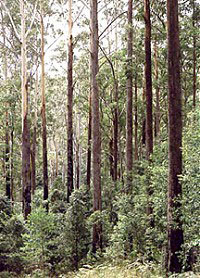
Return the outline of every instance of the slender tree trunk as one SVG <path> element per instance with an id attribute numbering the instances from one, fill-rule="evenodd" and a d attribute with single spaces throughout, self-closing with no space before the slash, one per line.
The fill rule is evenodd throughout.
<path id="1" fill-rule="evenodd" d="M 152 77 L 151 56 L 151 30 L 150 9 L 150 4 L 149 0 L 144 0 L 144 8 L 145 30 L 145 81 L 146 103 L 146 157 L 149 162 L 151 162 L 150 158 L 152 153 L 153 153 L 153 125 L 152 104 Z M 151 188 L 150 187 L 150 183 L 148 180 L 147 190 L 148 198 L 149 198 L 148 202 L 147 211 L 148 216 L 152 215 L 153 211 L 152 205 L 150 200 L 153 193 Z M 154 226 L 154 222 L 152 217 L 151 217 L 150 221 L 150 225 L 153 227 Z"/>
<path id="2" fill-rule="evenodd" d="M 143 109 L 142 114 L 142 134 L 141 138 L 142 136 L 141 141 L 142 145 L 141 148 L 141 152 L 140 156 L 143 156 L 143 147 L 147 148 L 146 147 L 146 113 Z M 145 81 L 145 69 L 144 71 L 143 86 L 142 100 L 144 104 L 146 100 L 146 96 Z"/>
<path id="3" fill-rule="evenodd" d="M 38 71 L 36 71 L 36 75 L 35 88 L 36 86 L 35 93 L 35 106 L 34 124 L 33 133 L 32 142 L 31 159 L 31 179 L 32 195 L 34 194 L 36 187 L 36 162 L 35 164 L 36 158 L 36 153 L 37 135 L 37 104 L 38 86 Z"/>
<path id="4" fill-rule="evenodd" d="M 118 83 L 116 78 L 115 76 L 114 91 L 114 98 L 115 104 L 114 111 L 113 128 L 113 149 L 114 167 L 113 178 L 114 182 L 116 182 L 118 178 Z"/>
<path id="5" fill-rule="evenodd" d="M 153 130 L 152 125 L 153 121 L 152 112 L 152 79 L 151 58 L 151 31 L 150 10 L 150 4 L 149 0 L 144 0 L 144 8 L 145 28 L 145 82 L 146 102 L 146 152 L 147 160 L 149 160 L 150 156 L 153 152 Z"/>
<path id="6" fill-rule="evenodd" d="M 98 43 L 99 45 L 98 38 L 98 7 L 97 0 L 90 0 L 90 29 L 91 27 L 90 44 L 91 74 L 92 104 L 92 155 L 93 185 L 94 190 L 93 203 L 93 212 L 101 211 L 102 207 L 101 194 L 101 147 L 100 128 L 99 95 L 99 90 L 97 80 L 97 75 L 99 70 L 98 61 Z M 98 248 L 102 249 L 102 227 L 101 223 L 93 224 L 93 234 L 92 251 L 95 253 Z"/>
<path id="7" fill-rule="evenodd" d="M 41 112 L 42 118 L 42 133 L 43 153 L 43 198 L 44 200 L 48 200 L 48 169 L 47 150 L 47 140 L 46 121 L 46 109 L 45 90 L 45 61 L 44 42 L 44 30 L 43 13 L 42 6 L 41 8 L 41 14 L 40 18 L 41 28 L 41 98 L 42 108 Z M 46 203 L 45 205 L 47 212 L 48 210 L 48 203 Z"/>
<path id="8" fill-rule="evenodd" d="M 158 56 L 157 43 L 155 40 L 154 49 L 154 59 L 155 73 L 156 89 L 156 104 L 155 121 L 155 137 L 158 137 L 160 133 L 160 92 L 158 84 L 158 78 L 159 80 L 158 71 Z"/>
<path id="9" fill-rule="evenodd" d="M 68 80 L 68 98 L 67 111 L 68 115 L 67 122 L 67 129 L 68 135 L 67 133 L 68 138 L 67 151 L 68 149 L 67 157 L 68 155 L 68 160 L 67 181 L 67 199 L 69 203 L 69 198 L 72 192 L 74 187 L 73 182 L 73 44 L 72 29 L 73 25 L 72 18 L 72 0 L 69 0 L 69 8 L 68 29 L 69 34 L 68 47 L 68 72 L 67 76 Z"/>
<path id="10" fill-rule="evenodd" d="M 91 146 L 92 132 L 91 128 L 92 122 L 91 105 L 91 91 L 90 89 L 89 98 L 89 107 L 88 124 L 88 141 L 87 158 L 87 179 L 86 177 L 87 190 L 90 191 L 91 172 Z"/>
<path id="11" fill-rule="evenodd" d="M 13 157 L 14 153 L 14 130 L 13 115 L 11 117 L 11 125 L 10 142 L 11 142 L 10 145 L 10 180 L 11 194 L 12 206 L 14 203 L 14 175 L 13 177 L 14 171 L 14 161 Z"/>
<path id="12" fill-rule="evenodd" d="M 78 189 L 80 188 L 80 184 L 81 180 L 80 182 L 81 177 L 80 173 L 81 157 L 81 148 L 80 144 L 81 128 L 81 119 L 80 114 L 79 112 L 77 116 L 76 114 L 76 131 L 77 129 L 76 136 L 76 188 Z M 80 110 L 79 106 L 78 109 L 79 110 Z"/>
<path id="13" fill-rule="evenodd" d="M 79 189 L 80 185 L 80 155 L 79 157 L 80 151 L 80 146 L 79 142 L 77 142 L 76 155 L 76 189 Z"/>
<path id="14" fill-rule="evenodd" d="M 11 199 L 11 194 L 10 177 L 10 153 L 9 136 L 9 126 L 8 111 L 6 111 L 6 126 L 5 143 L 5 147 L 6 145 L 5 152 L 5 160 L 6 176 L 6 195 L 9 200 Z"/>
<path id="15" fill-rule="evenodd" d="M 134 1 L 130 0 L 128 2 L 128 36 L 127 57 L 127 85 L 126 83 L 127 91 L 127 101 L 126 122 L 126 159 L 127 181 L 127 186 L 126 191 L 130 191 L 132 187 L 132 179 L 133 157 L 133 118 L 132 114 L 133 108 L 133 81 L 132 66 L 133 62 L 132 58 L 133 54 L 133 30 L 132 28 L 133 2 Z"/>
<path id="16" fill-rule="evenodd" d="M 26 40 L 25 27 L 26 29 L 25 19 L 24 0 L 20 0 L 21 23 L 21 47 L 22 69 L 22 80 L 21 84 L 22 88 L 22 175 L 23 197 L 23 208 L 25 220 L 30 213 L 31 211 L 31 179 L 30 156 L 30 130 L 28 118 L 28 89 L 27 72 L 26 49 Z"/>
<path id="17" fill-rule="evenodd" d="M 110 141 L 110 171 L 113 181 L 115 182 L 117 181 L 118 167 L 118 80 L 117 80 L 114 68 L 114 66 L 111 60 L 106 54 L 104 50 L 100 47 L 104 55 L 111 67 L 111 69 L 114 81 L 114 100 L 115 104 L 113 114 L 113 126 L 112 137 Z"/>
<path id="18" fill-rule="evenodd" d="M 114 133 L 113 137 L 114 141 L 114 181 L 116 182 L 118 179 L 118 170 L 119 152 L 118 148 L 119 150 L 118 144 L 119 146 L 119 108 L 118 110 L 119 105 L 119 101 L 118 76 L 118 62 L 116 58 L 115 64 L 115 68 L 114 85 L 114 99 L 115 103 L 114 114 L 114 118 L 113 122 L 114 128 Z M 115 35 L 115 50 L 117 53 L 118 49 L 118 29 L 116 26 Z M 117 16 L 117 6 L 115 6 L 115 11 Z"/>
<path id="19" fill-rule="evenodd" d="M 196 71 L 197 64 L 196 53 L 196 36 L 194 33 L 193 38 L 193 107 L 197 106 L 196 105 L 196 86 L 197 88 L 196 84 L 197 82 Z M 193 30 L 194 28 L 193 33 L 195 30 L 195 16 L 196 18 L 195 12 L 196 14 L 195 9 L 195 0 L 193 0 L 193 18 L 192 20 Z"/>
<path id="20" fill-rule="evenodd" d="M 167 8 L 168 42 L 168 107 L 169 115 L 168 113 L 169 121 L 169 172 L 168 195 L 168 207 L 167 211 L 168 225 L 168 271 L 177 273 L 181 272 L 182 266 L 182 261 L 179 256 L 182 249 L 183 241 L 183 234 L 181 218 L 181 195 L 182 191 L 181 184 L 179 180 L 179 176 L 182 172 L 182 153 L 181 149 L 182 143 L 182 124 L 181 101 L 181 92 L 180 69 L 180 51 L 178 17 L 178 0 L 167 0 Z"/>
<path id="21" fill-rule="evenodd" d="M 111 139 L 109 141 L 109 154 L 110 170 L 110 175 L 113 181 L 114 179 L 114 163 L 113 148 L 113 137 L 111 137 Z"/>
<path id="22" fill-rule="evenodd" d="M 138 92 L 137 83 L 137 75 L 136 73 L 135 80 L 135 97 L 134 110 L 135 114 L 134 121 L 134 130 L 135 128 L 134 134 L 135 150 L 134 155 L 134 159 L 137 160 L 139 159 L 138 154 L 138 94 L 137 90 Z"/>

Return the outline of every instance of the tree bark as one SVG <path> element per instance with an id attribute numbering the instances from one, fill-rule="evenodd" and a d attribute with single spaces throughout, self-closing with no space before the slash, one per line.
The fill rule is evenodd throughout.
<path id="1" fill-rule="evenodd" d="M 91 30 L 90 41 L 91 77 L 92 101 L 92 149 L 93 183 L 94 192 L 93 199 L 93 212 L 101 211 L 102 207 L 101 194 L 101 147 L 100 128 L 99 95 L 99 90 L 97 80 L 97 75 L 99 71 L 98 60 L 98 43 L 99 45 L 98 36 L 98 7 L 97 0 L 90 0 L 90 26 Z M 93 224 L 93 232 L 92 251 L 95 253 L 98 248 L 102 249 L 102 227 L 101 223 Z"/>
<path id="2" fill-rule="evenodd" d="M 69 198 L 72 192 L 74 187 L 73 182 L 73 45 L 72 28 L 73 24 L 72 19 L 72 0 L 69 0 L 69 8 L 68 29 L 69 34 L 68 45 L 68 70 L 67 75 L 68 83 L 68 87 L 67 98 L 68 96 L 67 113 L 68 116 L 67 121 L 67 135 L 68 141 L 67 146 L 68 154 L 67 152 L 68 159 L 67 169 L 68 167 L 67 174 L 67 200 L 69 203 Z"/>
<path id="3" fill-rule="evenodd" d="M 14 175 L 13 177 L 14 171 L 14 157 L 13 159 L 14 153 L 14 129 L 13 114 L 11 117 L 11 124 L 10 141 L 11 141 L 10 148 L 10 185 L 12 205 L 14 204 Z"/>
<path id="4" fill-rule="evenodd" d="M 91 146 L 92 132 L 91 128 L 92 124 L 92 120 L 91 107 L 91 90 L 90 88 L 89 99 L 89 107 L 88 124 L 88 141 L 87 158 L 87 176 L 86 178 L 87 190 L 90 191 L 91 173 Z"/>
<path id="5" fill-rule="evenodd" d="M 6 176 L 6 195 L 9 200 L 11 199 L 11 194 L 10 177 L 10 153 L 9 136 L 9 126 L 8 111 L 6 111 L 6 126 L 5 143 L 5 147 L 6 145 L 5 152 L 5 160 Z"/>
<path id="6" fill-rule="evenodd" d="M 81 117 L 79 112 L 77 116 L 76 114 L 76 131 L 77 129 L 76 136 L 76 189 L 78 189 L 80 188 L 81 178 L 81 173 L 80 169 L 81 161 L 81 147 L 80 143 L 81 129 Z M 78 110 L 80 109 L 78 106 Z"/>
<path id="7" fill-rule="evenodd" d="M 158 56 L 157 43 L 155 40 L 154 49 L 154 61 L 155 71 L 156 91 L 156 104 L 155 121 L 155 136 L 156 138 L 159 137 L 160 131 L 160 90 L 158 84 L 159 75 L 158 68 Z"/>
<path id="8" fill-rule="evenodd" d="M 135 146 L 134 155 L 134 159 L 137 160 L 139 159 L 138 152 L 138 90 L 137 85 L 138 87 L 137 82 L 137 74 L 136 72 L 135 81 L 135 94 L 134 111 L 135 112 L 134 119 L 134 138 Z"/>
<path id="9" fill-rule="evenodd" d="M 127 181 L 127 185 L 126 191 L 130 191 L 132 186 L 132 179 L 133 157 L 133 118 L 132 114 L 133 106 L 133 81 L 132 66 L 133 62 L 132 58 L 133 54 L 133 31 L 132 27 L 133 7 L 133 2 L 134 1 L 130 0 L 128 2 L 128 35 L 127 56 L 127 81 L 126 85 L 127 89 L 127 101 L 126 122 L 126 159 Z"/>
<path id="10" fill-rule="evenodd" d="M 181 101 L 181 92 L 180 69 L 180 51 L 178 17 L 178 0 L 167 0 L 167 14 L 168 36 L 168 101 L 169 133 L 169 171 L 168 194 L 168 207 L 167 211 L 168 227 L 168 271 L 175 273 L 179 273 L 182 269 L 182 261 L 179 257 L 183 242 L 183 234 L 181 218 L 181 195 L 182 191 L 181 184 L 179 180 L 179 176 L 182 172 L 182 153 L 181 149 L 182 143 L 182 124 Z"/>
<path id="11" fill-rule="evenodd" d="M 153 125 L 152 104 L 152 79 L 151 46 L 151 29 L 150 8 L 150 4 L 149 0 L 144 0 L 144 8 L 145 30 L 145 82 L 146 104 L 146 157 L 149 162 L 151 162 L 151 155 L 153 152 Z M 149 217 L 150 215 L 150 224 L 152 228 L 154 225 L 153 216 L 152 218 L 153 210 L 152 205 L 150 200 L 153 193 L 153 192 L 150 186 L 150 181 L 148 180 L 147 188 L 147 192 L 149 200 L 148 199 L 147 213 Z"/>
<path id="12" fill-rule="evenodd" d="M 196 105 L 196 91 L 197 83 L 196 85 L 197 81 L 196 70 L 197 65 L 196 50 L 196 36 L 194 33 L 193 38 L 193 107 L 197 106 Z M 193 17 L 192 19 L 193 33 L 195 29 L 195 22 L 196 18 L 195 20 L 196 15 L 195 6 L 195 0 L 193 0 Z"/>
<path id="13" fill-rule="evenodd" d="M 36 187 L 36 162 L 35 164 L 36 158 L 36 153 L 37 135 L 37 104 L 38 86 L 38 71 L 36 71 L 35 92 L 35 100 L 34 123 L 33 133 L 32 140 L 31 160 L 31 181 L 32 195 L 34 194 Z"/>
<path id="14" fill-rule="evenodd" d="M 43 153 L 43 200 L 46 201 L 48 200 L 48 169 L 47 150 L 47 139 L 46 120 L 46 109 L 45 90 L 45 61 L 44 42 L 44 30 L 43 13 L 42 6 L 41 9 L 40 21 L 41 25 L 41 101 L 42 107 L 41 111 L 42 119 L 42 133 Z M 48 213 L 48 201 L 45 205 L 47 211 Z"/>
<path id="15" fill-rule="evenodd" d="M 22 69 L 22 78 L 21 82 L 22 90 L 22 175 L 23 197 L 23 210 L 25 219 L 27 219 L 27 216 L 30 214 L 31 210 L 31 179 L 30 156 L 30 129 L 28 119 L 28 89 L 27 72 L 26 49 L 26 40 L 25 27 L 26 29 L 25 19 L 24 0 L 20 0 L 21 23 L 21 47 Z"/>
<path id="16" fill-rule="evenodd" d="M 151 55 L 151 30 L 150 9 L 150 5 L 149 0 L 144 0 L 144 8 L 145 28 L 145 82 L 146 102 L 146 152 L 147 160 L 149 160 L 150 156 L 153 152 L 153 131 L 152 124 L 153 120 L 152 113 L 152 76 Z"/>

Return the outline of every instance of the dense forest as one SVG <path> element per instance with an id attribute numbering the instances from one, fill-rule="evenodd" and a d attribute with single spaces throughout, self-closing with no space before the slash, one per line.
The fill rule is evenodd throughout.
<path id="1" fill-rule="evenodd" d="M 92 277 L 199 277 L 200 273 L 200 86 L 199 72 L 200 50 L 200 0 L 194 0 L 101 0 L 1 0 L 0 27 L 0 194 L 0 277 Z"/>

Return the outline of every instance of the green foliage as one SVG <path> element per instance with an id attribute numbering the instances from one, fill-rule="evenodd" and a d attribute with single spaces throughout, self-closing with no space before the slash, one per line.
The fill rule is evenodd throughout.
<path id="1" fill-rule="evenodd" d="M 181 178 L 183 186 L 183 196 L 182 205 L 183 209 L 182 213 L 182 217 L 184 225 L 184 231 L 185 241 L 186 255 L 195 247 L 200 248 L 200 236 L 199 221 L 200 201 L 200 197 L 198 193 L 200 190 L 200 163 L 199 165 L 200 157 L 200 114 L 198 109 L 197 111 L 188 115 L 188 121 L 187 125 L 184 130 L 183 145 L 183 152 L 184 170 Z"/>
<path id="2" fill-rule="evenodd" d="M 50 250 L 48 249 L 49 241 L 51 240 L 51 236 L 54 230 L 55 226 L 55 219 L 54 215 L 50 213 L 48 215 L 46 212 L 44 208 L 38 208 L 37 210 L 32 213 L 29 217 L 27 221 L 26 226 L 27 231 L 23 234 L 24 246 L 21 250 L 24 252 L 24 257 L 31 261 L 35 261 L 35 263 L 43 268 L 45 263 L 49 257 Z"/>
<path id="3" fill-rule="evenodd" d="M 5 199 L 1 198 L 0 201 L 1 212 L 0 213 L 0 269 L 1 271 L 5 270 L 14 272 L 19 273 L 23 270 L 24 264 L 23 258 L 20 255 L 20 249 L 23 245 L 22 234 L 24 230 L 24 226 L 21 218 L 19 217 L 11 214 L 10 202 Z"/>
<path id="4" fill-rule="evenodd" d="M 68 269 L 73 268 L 77 269 L 80 262 L 86 255 L 89 249 L 90 241 L 90 235 L 87 224 L 86 220 L 88 210 L 87 207 L 87 202 L 88 198 L 87 194 L 84 189 L 78 189 L 80 190 L 75 190 L 72 194 L 70 198 L 70 203 L 68 207 L 64 217 L 63 228 L 59 238 L 59 252 L 65 254 L 65 259 L 62 263 L 63 267 Z"/>
<path id="5" fill-rule="evenodd" d="M 21 249 L 24 258 L 29 265 L 29 272 L 34 273 L 32 272 L 41 269 L 45 272 L 48 271 L 54 273 L 60 273 L 63 271 L 68 271 L 71 269 L 77 268 L 79 263 L 87 254 L 90 242 L 90 234 L 87 227 L 86 219 L 87 205 L 86 207 L 87 195 L 84 190 L 80 189 L 73 192 L 70 198 L 70 203 L 66 206 L 64 211 L 60 212 L 55 204 L 62 195 L 57 189 L 52 196 L 53 208 L 48 214 L 43 207 L 36 208 L 29 216 L 25 226 L 26 230 L 23 236 L 24 245 Z M 66 201 L 60 200 L 59 204 Z M 41 276 L 33 276 L 37 278 Z"/>

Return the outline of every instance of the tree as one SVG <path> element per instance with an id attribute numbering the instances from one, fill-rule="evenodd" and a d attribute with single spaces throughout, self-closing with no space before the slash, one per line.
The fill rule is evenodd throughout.
<path id="1" fill-rule="evenodd" d="M 193 33 L 194 31 L 193 38 L 193 107 L 197 106 L 196 105 L 196 97 L 197 83 L 196 85 L 197 81 L 196 72 L 197 65 L 196 48 L 196 33 L 195 35 L 196 20 L 197 12 L 195 6 L 195 0 L 193 0 L 192 2 L 192 6 L 193 12 L 192 19 Z"/>
<path id="2" fill-rule="evenodd" d="M 21 57 L 22 61 L 21 70 L 22 78 L 21 82 L 22 96 L 22 175 L 23 197 L 23 207 L 25 220 L 27 217 L 29 213 L 30 215 L 31 209 L 31 179 L 30 156 L 30 130 L 28 118 L 28 91 L 27 68 L 27 59 L 26 54 L 27 56 L 26 47 L 26 24 L 25 17 L 24 0 L 20 0 L 21 23 Z"/>
<path id="3" fill-rule="evenodd" d="M 168 37 L 168 101 L 169 133 L 169 171 L 168 194 L 168 207 L 167 211 L 168 225 L 168 271 L 177 273 L 182 271 L 182 260 L 179 258 L 183 243 L 183 232 L 181 218 L 181 197 L 182 189 L 179 177 L 182 172 L 182 152 L 181 148 L 182 144 L 182 125 L 181 102 L 181 91 L 180 68 L 180 53 L 179 34 L 178 11 L 178 0 L 167 0 L 167 15 Z"/>
<path id="4" fill-rule="evenodd" d="M 149 0 L 144 0 L 144 8 L 145 30 L 145 82 L 146 104 L 146 157 L 148 161 L 150 161 L 150 157 L 153 152 L 153 127 L 152 106 L 152 81 L 151 50 L 151 29 L 150 8 L 150 4 Z M 147 210 L 147 214 L 150 215 L 152 214 L 153 210 L 151 203 L 149 200 Z M 148 188 L 147 189 L 149 197 L 149 199 L 152 195 L 152 189 L 150 188 L 150 184 L 148 184 Z M 150 224 L 153 228 L 153 220 L 151 217 Z"/>
<path id="5" fill-rule="evenodd" d="M 92 100 L 91 98 L 92 106 L 92 156 L 93 186 L 94 190 L 93 201 L 93 212 L 101 211 L 102 207 L 101 200 L 101 149 L 100 126 L 99 103 L 99 90 L 98 86 L 97 77 L 99 71 L 98 60 L 98 7 L 97 0 L 90 0 L 90 25 L 91 31 L 90 44 L 91 76 L 91 80 Z M 94 254 L 98 248 L 102 248 L 102 228 L 101 223 L 93 224 L 93 236 L 92 249 Z"/>
<path id="6" fill-rule="evenodd" d="M 88 122 L 88 140 L 87 157 L 87 169 L 86 182 L 88 191 L 90 190 L 91 174 L 91 146 L 92 132 L 91 128 L 92 124 L 91 103 L 91 90 L 90 88 L 89 97 L 89 105 Z"/>
<path id="7" fill-rule="evenodd" d="M 132 67 L 133 45 L 133 35 L 132 22 L 133 6 L 133 2 L 134 1 L 130 0 L 128 2 L 128 35 L 127 56 L 127 81 L 126 85 L 127 91 L 127 101 L 126 122 L 126 158 L 127 180 L 127 190 L 130 190 L 132 185 L 132 178 L 133 156 L 133 118 L 132 114 L 133 106 L 133 82 Z"/>
<path id="8" fill-rule="evenodd" d="M 67 181 L 67 191 L 68 189 L 67 196 L 68 201 L 69 203 L 69 198 L 72 192 L 73 188 L 73 45 L 72 28 L 73 24 L 72 19 L 72 0 L 69 0 L 69 8 L 68 29 L 69 35 L 68 46 L 68 71 L 67 75 L 68 83 L 68 91 L 67 95 L 68 99 L 67 110 L 67 137 L 68 135 L 67 143 L 67 147 L 68 153 L 67 151 L 68 160 Z"/>
<path id="9" fill-rule="evenodd" d="M 151 153 L 152 155 L 153 149 L 153 142 L 152 115 L 152 79 L 151 58 L 151 31 L 150 10 L 150 4 L 149 0 L 145 0 L 144 3 L 144 9 L 145 29 L 145 82 L 146 102 L 146 154 L 148 161 L 150 158 Z"/>
<path id="10" fill-rule="evenodd" d="M 41 41 L 41 103 L 42 109 L 41 107 L 42 123 L 42 134 L 43 154 L 43 189 L 44 187 L 43 197 L 44 201 L 49 199 L 48 198 L 48 170 L 47 151 L 47 140 L 46 121 L 46 109 L 45 90 L 45 64 L 44 39 L 44 35 L 43 8 L 41 4 L 40 13 Z M 46 204 L 46 209 L 48 212 L 48 204 Z"/>

